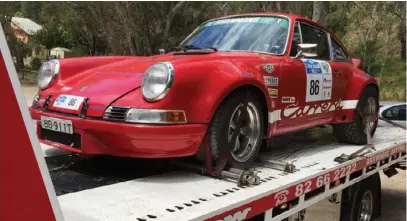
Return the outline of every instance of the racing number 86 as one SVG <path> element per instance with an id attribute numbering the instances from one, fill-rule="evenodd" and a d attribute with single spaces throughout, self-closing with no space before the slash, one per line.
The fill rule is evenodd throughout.
<path id="1" fill-rule="evenodd" d="M 76 98 L 72 98 L 68 103 L 68 106 L 74 106 L 77 100 Z"/>
<path id="2" fill-rule="evenodd" d="M 309 90 L 310 95 L 318 95 L 319 93 L 319 80 L 311 80 L 310 83 L 310 92 Z"/>

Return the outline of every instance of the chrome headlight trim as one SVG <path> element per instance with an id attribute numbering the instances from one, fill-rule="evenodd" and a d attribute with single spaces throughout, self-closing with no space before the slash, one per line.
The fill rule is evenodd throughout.
<path id="1" fill-rule="evenodd" d="M 37 80 L 37 84 L 38 86 L 41 90 L 45 90 L 55 79 L 58 75 L 60 71 L 60 64 L 58 60 L 57 59 L 53 59 L 45 62 L 44 61 L 40 68 L 38 72 Z M 48 71 L 51 73 L 46 73 L 46 71 Z M 48 70 L 45 70 L 45 68 L 48 68 Z M 44 76 L 47 74 L 48 74 L 48 76 Z"/>
<path id="2" fill-rule="evenodd" d="M 143 97 L 146 101 L 151 102 L 157 101 L 163 99 L 168 93 L 174 82 L 175 70 L 173 66 L 170 62 L 158 62 L 147 69 L 143 77 L 141 88 Z M 151 76 L 153 73 L 150 72 L 155 68 L 158 68 L 158 66 L 163 66 L 166 68 L 167 74 L 166 81 L 164 87 L 164 89 L 160 92 L 154 95 L 148 95 L 148 93 L 146 87 L 151 85 L 146 85 L 148 80 Z"/>

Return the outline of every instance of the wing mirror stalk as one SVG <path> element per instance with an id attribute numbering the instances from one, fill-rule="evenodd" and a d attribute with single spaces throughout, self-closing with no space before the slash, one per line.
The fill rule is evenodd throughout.
<path id="1" fill-rule="evenodd" d="M 298 52 L 294 58 L 296 59 L 300 59 L 306 57 L 312 58 L 313 57 L 317 57 L 316 49 L 317 45 L 318 44 L 298 44 L 297 50 Z"/>

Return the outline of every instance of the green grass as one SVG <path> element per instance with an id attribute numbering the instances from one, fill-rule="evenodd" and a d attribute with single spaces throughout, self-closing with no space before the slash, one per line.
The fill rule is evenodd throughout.
<path id="1" fill-rule="evenodd" d="M 406 76 L 404 73 L 403 75 L 388 77 L 390 76 L 386 76 L 381 79 L 377 78 L 378 81 L 380 81 L 380 87 L 379 85 L 380 91 L 380 98 L 381 100 L 402 101 L 406 101 Z"/>

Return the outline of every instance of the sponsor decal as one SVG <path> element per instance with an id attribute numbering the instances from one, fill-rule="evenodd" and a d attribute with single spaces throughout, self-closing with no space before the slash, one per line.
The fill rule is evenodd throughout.
<path id="1" fill-rule="evenodd" d="M 58 97 L 55 102 L 57 103 L 61 103 L 65 102 L 65 101 L 67 98 L 67 96 L 62 95 Z"/>
<path id="2" fill-rule="evenodd" d="M 306 73 L 309 74 L 321 74 L 322 72 L 321 66 L 319 62 L 311 60 L 304 60 L 304 62 L 306 69 Z"/>
<path id="3" fill-rule="evenodd" d="M 249 212 L 250 212 L 252 208 L 250 207 L 249 207 L 230 215 L 226 216 L 221 219 L 216 220 L 219 221 L 241 221 L 246 220 L 247 217 Z"/>
<path id="4" fill-rule="evenodd" d="M 306 86 L 306 97 L 305 102 L 312 102 L 317 101 L 330 100 L 331 99 L 332 87 L 332 72 L 328 62 L 310 59 L 302 59 L 306 70 L 307 85 Z"/>
<path id="5" fill-rule="evenodd" d="M 279 84 L 279 79 L 278 77 L 270 76 L 265 76 L 263 77 L 266 85 L 269 86 L 278 86 Z"/>
<path id="6" fill-rule="evenodd" d="M 321 62 L 321 65 L 325 71 L 325 72 L 329 72 L 329 64 L 326 62 Z"/>
<path id="7" fill-rule="evenodd" d="M 282 103 L 295 103 L 295 97 L 282 97 L 281 100 Z"/>
<path id="8" fill-rule="evenodd" d="M 326 84 L 331 84 L 332 82 L 332 80 L 324 77 L 323 81 L 325 85 Z"/>
<path id="9" fill-rule="evenodd" d="M 269 88 L 268 91 L 271 97 L 273 98 L 277 98 L 278 96 L 278 89 Z"/>
<path id="10" fill-rule="evenodd" d="M 273 64 L 263 64 L 263 69 L 268 73 L 272 73 L 273 72 L 275 68 Z"/>
<path id="11" fill-rule="evenodd" d="M 222 19 L 206 23 L 203 27 L 205 27 L 217 25 L 231 24 L 242 23 L 255 23 L 270 24 L 274 24 L 279 26 L 283 28 L 288 28 L 289 23 L 287 19 L 283 18 L 271 17 L 243 17 L 241 18 L 234 18 Z"/>
<path id="12" fill-rule="evenodd" d="M 298 102 L 295 104 L 288 105 L 282 112 L 282 117 L 291 119 L 296 118 L 303 117 L 309 115 L 313 115 L 318 114 L 335 111 L 339 110 L 342 108 L 341 104 L 341 100 L 339 100 L 335 102 L 330 102 L 317 103 L 309 105 L 303 106 L 298 106 Z"/>

